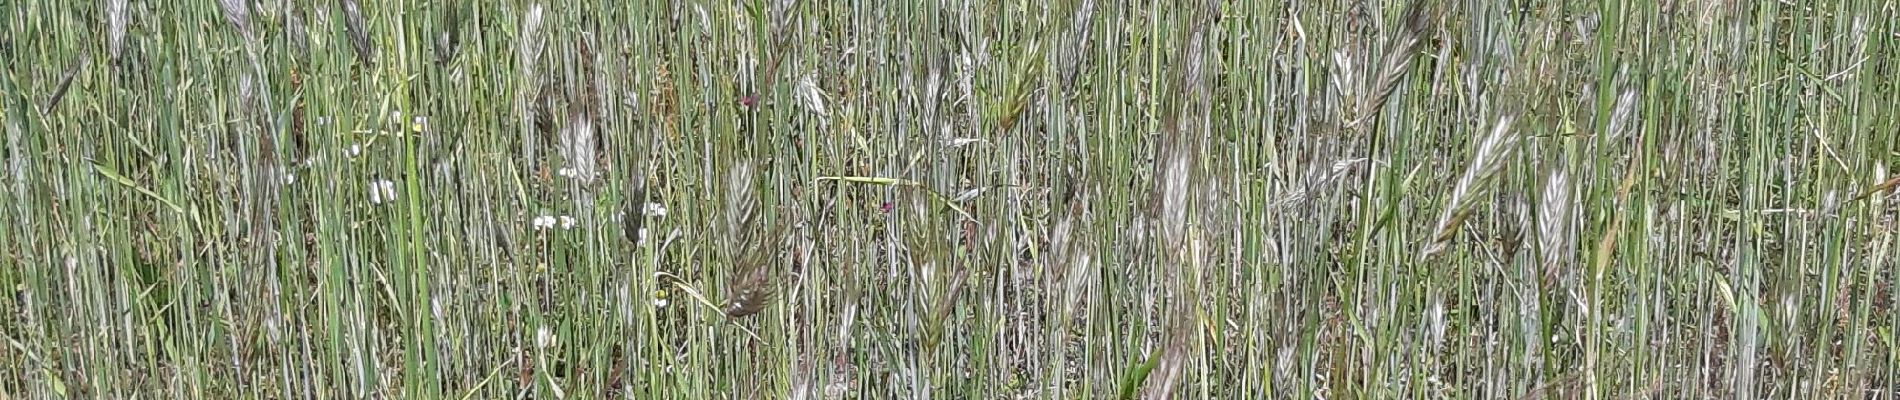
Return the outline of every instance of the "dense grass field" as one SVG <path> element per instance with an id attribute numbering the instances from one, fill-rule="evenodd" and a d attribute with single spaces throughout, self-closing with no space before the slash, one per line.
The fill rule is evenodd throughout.
<path id="1" fill-rule="evenodd" d="M 495 399 L 514 398 L 759 399 L 1444 398 L 1495 399 L 1900 399 L 1895 329 L 1900 230 L 1900 5 L 1892 0 L 1790 1 L 1320 2 L 892 1 L 62 1 L 0 0 L 0 340 L 0 399 Z"/>

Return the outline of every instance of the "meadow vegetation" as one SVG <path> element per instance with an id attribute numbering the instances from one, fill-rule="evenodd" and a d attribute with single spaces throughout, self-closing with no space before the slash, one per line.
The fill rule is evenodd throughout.
<path id="1" fill-rule="evenodd" d="M 1551 398 L 1892 399 L 1900 396 L 1895 337 L 1900 161 L 1900 9 L 1894 1 L 1348 1 L 1120 2 L 1090 0 L 941 2 L 784 1 L 58 1 L 0 0 L 0 388 L 0 399 L 640 398 L 645 399 Z"/>

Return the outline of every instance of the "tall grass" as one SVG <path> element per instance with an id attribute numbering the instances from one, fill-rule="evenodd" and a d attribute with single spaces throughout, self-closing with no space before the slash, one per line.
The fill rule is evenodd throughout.
<path id="1" fill-rule="evenodd" d="M 1900 398 L 1894 285 L 1900 163 L 1900 17 L 1893 2 L 1389 2 L 703 2 L 202 1 L 179 3 L 0 1 L 0 131 L 0 335 L 0 399 L 161 398 L 1854 398 Z"/>

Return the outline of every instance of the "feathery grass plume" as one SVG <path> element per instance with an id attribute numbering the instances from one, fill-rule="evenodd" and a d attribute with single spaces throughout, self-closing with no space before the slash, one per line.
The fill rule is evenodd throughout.
<path id="1" fill-rule="evenodd" d="M 584 184 L 592 182 L 597 173 L 597 152 L 599 143 L 596 117 L 598 101 L 593 53 L 588 42 L 588 35 L 583 34 L 576 39 L 575 46 L 578 51 L 573 62 L 579 64 L 578 72 L 571 81 L 566 123 L 560 130 L 558 137 L 561 143 L 560 149 L 567 165 L 575 171 L 574 177 Z"/>
<path id="2" fill-rule="evenodd" d="M 367 23 L 356 0 L 339 0 L 343 13 L 346 31 L 350 38 L 353 47 L 360 63 L 365 69 L 374 65 L 375 51 L 370 41 Z"/>
<path id="3" fill-rule="evenodd" d="M 1510 222 L 1498 221 L 1503 228 L 1500 245 L 1503 256 L 1499 258 L 1497 268 L 1502 272 L 1506 266 L 1515 266 L 1513 275 L 1517 281 L 1527 281 L 1538 272 L 1536 262 L 1517 262 L 1518 253 L 1524 252 L 1524 243 L 1527 239 L 1528 231 L 1535 229 L 1539 210 L 1532 207 L 1524 193 L 1511 193 L 1502 213 L 1510 218 Z M 1542 346 L 1542 292 L 1525 285 L 1511 285 L 1510 289 L 1520 300 L 1515 303 L 1515 315 L 1520 325 L 1519 338 L 1528 350 L 1520 354 L 1521 365 L 1528 370 L 1536 371 L 1541 368 Z M 1539 255 L 1532 254 L 1533 261 Z M 1531 376 L 1542 376 L 1539 372 Z"/>
<path id="4" fill-rule="evenodd" d="M 526 166 L 531 169 L 538 164 L 538 148 L 541 137 L 547 130 L 542 123 L 541 114 L 549 95 L 542 91 L 540 78 L 537 74 L 537 63 L 544 43 L 540 37 L 540 31 L 543 20 L 543 7 L 537 3 L 530 5 L 522 15 L 515 46 L 517 53 L 517 73 L 514 112 L 519 119 L 521 159 L 526 160 Z"/>
<path id="5" fill-rule="evenodd" d="M 90 62 L 90 53 L 82 52 L 62 73 L 58 83 L 53 92 L 41 109 L 43 114 L 51 114 L 55 108 L 65 96 L 79 71 L 83 70 Z"/>
<path id="6" fill-rule="evenodd" d="M 1539 257 L 1543 273 L 1543 281 L 1546 287 L 1557 280 L 1559 273 L 1564 271 L 1562 264 L 1569 254 L 1573 254 L 1575 239 L 1574 233 L 1570 224 L 1573 219 L 1572 206 L 1574 201 L 1568 175 L 1561 167 L 1552 171 L 1547 179 L 1538 208 Z"/>
<path id="7" fill-rule="evenodd" d="M 1206 192 L 1201 189 L 1195 172 L 1200 168 L 1202 138 L 1208 128 L 1212 105 L 1207 60 L 1217 57 L 1218 46 L 1209 46 L 1220 17 L 1219 2 L 1196 2 L 1188 11 L 1191 22 L 1186 26 L 1179 57 L 1184 61 L 1175 89 L 1179 100 L 1163 118 L 1163 135 L 1157 151 L 1156 181 L 1150 207 L 1155 207 L 1160 258 L 1168 271 L 1168 288 L 1181 299 L 1169 302 L 1163 313 L 1167 318 L 1165 340 L 1158 354 L 1160 358 L 1149 372 L 1159 372 L 1158 376 L 1152 376 L 1144 399 L 1167 399 L 1182 384 L 1188 359 L 1188 341 L 1195 335 L 1196 299 L 1200 299 L 1202 257 L 1197 230 L 1199 216 L 1190 212 Z M 1190 218 L 1195 218 L 1197 223 L 1190 224 Z"/>
<path id="8" fill-rule="evenodd" d="M 107 17 L 108 61 L 116 63 L 122 55 L 127 26 L 130 18 L 127 14 L 127 0 L 105 0 L 105 6 Z"/>
<path id="9" fill-rule="evenodd" d="M 536 65 L 546 42 L 540 37 L 542 25 L 544 21 L 544 8 L 538 3 L 529 6 L 523 14 L 515 46 L 518 53 L 518 60 L 521 74 L 525 77 L 531 79 L 536 75 Z"/>
<path id="10" fill-rule="evenodd" d="M 1377 75 L 1369 74 L 1359 75 L 1360 78 L 1377 78 L 1360 84 L 1361 93 L 1360 101 L 1356 106 L 1354 118 L 1348 125 L 1358 127 L 1364 132 L 1367 126 L 1364 122 L 1371 119 L 1386 102 L 1409 70 L 1430 22 L 1428 10 L 1430 0 L 1414 0 L 1405 11 L 1401 28 L 1390 37 L 1386 43 L 1387 49 L 1379 67 L 1373 71 Z"/>
<path id="11" fill-rule="evenodd" d="M 1540 245 L 1546 248 L 1543 253 L 1544 281 L 1548 285 L 1568 276 L 1563 264 L 1565 260 L 1564 255 L 1573 254 L 1577 245 L 1576 200 L 1566 172 L 1560 169 L 1553 172 L 1545 190 L 1543 203 L 1540 210 Z M 1629 136 L 1635 125 L 1636 109 L 1639 99 L 1634 89 L 1625 89 L 1620 93 L 1600 134 L 1592 137 L 1592 145 Z M 1623 187 L 1618 194 L 1619 205 L 1627 187 Z M 1630 174 L 1634 174 L 1639 167 L 1632 164 Z M 1626 176 L 1625 184 L 1629 183 Z"/>
<path id="12" fill-rule="evenodd" d="M 1180 55 L 1184 63 L 1174 91 L 1180 95 L 1181 103 L 1170 107 L 1163 119 L 1162 135 L 1156 154 L 1155 188 L 1149 200 L 1159 229 L 1158 236 L 1166 252 L 1172 253 L 1184 247 L 1187 234 L 1190 194 L 1198 192 L 1193 187 L 1194 173 L 1199 167 L 1201 133 L 1205 129 L 1210 103 L 1208 84 L 1204 78 L 1208 33 L 1207 27 L 1216 17 L 1218 5 L 1210 4 L 1194 8 L 1196 14 L 1192 23 L 1186 27 L 1187 33 Z"/>
<path id="13" fill-rule="evenodd" d="M 935 302 L 931 306 L 925 320 L 925 329 L 922 342 L 925 352 L 933 352 L 942 341 L 944 327 L 949 323 L 951 314 L 967 281 L 969 269 L 959 265 L 952 267 L 957 269 L 952 274 L 949 284 L 942 289 L 944 292 L 938 294 Z"/>
<path id="14" fill-rule="evenodd" d="M 1188 134 L 1177 130 L 1170 130 L 1162 140 L 1158 162 L 1155 189 L 1150 199 L 1159 231 L 1158 237 L 1167 253 L 1180 248 L 1186 235 L 1189 201 L 1189 194 L 1195 191 L 1189 187 L 1198 154 L 1194 148 L 1194 138 L 1187 138 Z"/>
<path id="15" fill-rule="evenodd" d="M 1625 89 L 1618 97 L 1606 126 L 1604 134 L 1610 139 L 1619 139 L 1630 133 L 1638 99 L 1636 91 L 1632 89 Z"/>
<path id="16" fill-rule="evenodd" d="M 924 312 L 919 318 L 921 328 L 920 343 L 925 352 L 934 353 L 944 338 L 943 332 L 967 281 L 967 268 L 959 264 L 954 253 L 956 239 L 951 239 L 957 230 L 951 221 L 962 221 L 968 215 L 960 213 L 954 218 L 941 214 L 944 208 L 955 206 L 955 200 L 947 198 L 920 183 L 905 180 L 903 185 L 917 189 L 896 192 L 892 204 L 892 212 L 903 224 L 899 224 L 902 253 L 922 280 L 923 285 Z"/>
<path id="17" fill-rule="evenodd" d="M 248 0 L 218 0 L 218 5 L 227 22 L 231 24 L 245 42 L 249 43 L 253 37 L 253 30 L 251 29 L 249 17 L 250 13 Z"/>
<path id="18" fill-rule="evenodd" d="M 773 39 L 772 52 L 772 59 L 765 64 L 766 70 L 758 77 L 764 80 L 753 88 L 752 92 L 739 100 L 740 104 L 750 108 L 756 106 L 765 92 L 769 92 L 771 87 L 777 76 L 776 72 L 787 51 L 793 35 L 787 33 L 799 8 L 805 2 L 801 0 L 793 0 L 788 4 L 778 2 L 783 8 L 779 10 L 779 20 L 767 27 Z M 703 9 L 700 16 L 704 17 Z"/>
<path id="19" fill-rule="evenodd" d="M 1495 176 L 1504 164 L 1502 160 L 1511 156 L 1515 151 L 1518 137 L 1511 126 L 1515 118 L 1514 114 L 1500 117 L 1492 131 L 1478 146 L 1464 173 L 1455 186 L 1438 221 L 1420 255 L 1420 260 L 1427 260 L 1444 250 L 1455 236 L 1464 219 L 1470 215 L 1479 199 L 1489 192 Z"/>
<path id="20" fill-rule="evenodd" d="M 282 20 L 286 39 L 292 47 L 295 53 L 294 58 L 298 60 L 308 60 L 308 35 L 305 20 L 306 16 L 302 5 L 294 2 L 287 2 L 281 11 L 284 15 Z"/>
<path id="21" fill-rule="evenodd" d="M 1085 273 L 1093 257 L 1087 250 L 1088 235 L 1076 233 L 1086 231 L 1077 227 L 1089 210 L 1090 197 L 1079 172 L 1072 170 L 1065 173 L 1063 179 L 1058 184 L 1057 196 L 1052 204 L 1056 206 L 1057 223 L 1053 226 L 1049 239 L 1051 247 L 1055 252 L 1052 258 L 1056 263 L 1050 267 L 1051 281 L 1056 282 L 1068 280 L 1071 274 Z M 1081 282 L 1072 282 L 1067 285 L 1073 290 Z"/>
<path id="22" fill-rule="evenodd" d="M 447 65 L 455 56 L 458 52 L 461 39 L 461 31 L 463 20 L 459 3 L 450 3 L 443 6 L 445 8 L 440 24 L 443 28 L 442 32 L 438 33 L 435 39 L 433 48 L 437 65 L 442 66 Z"/>
<path id="23" fill-rule="evenodd" d="M 795 93 L 800 105 L 813 114 L 820 120 L 820 126 L 829 126 L 831 114 L 826 104 L 825 91 L 818 86 L 815 75 L 807 74 L 801 78 L 797 84 Z"/>
<path id="24" fill-rule="evenodd" d="M 755 170 L 752 161 L 746 160 L 735 164 L 727 174 L 725 222 L 726 230 L 722 232 L 724 240 L 728 243 L 736 244 L 741 242 L 756 217 L 758 204 L 754 179 Z"/>
<path id="25" fill-rule="evenodd" d="M 733 258 L 734 278 L 730 283 L 728 292 L 730 297 L 723 307 L 725 314 L 732 318 L 746 317 L 762 311 L 775 292 L 771 280 L 772 260 L 777 256 L 776 247 L 784 224 L 780 220 L 768 226 L 762 226 L 764 213 L 757 195 L 753 164 L 749 161 L 745 161 L 734 167 L 728 178 L 727 210 L 728 230 L 725 235 L 730 243 L 734 244 L 737 252 Z"/>
<path id="26" fill-rule="evenodd" d="M 1330 171 L 1322 171 L 1316 168 L 1307 172 L 1306 179 L 1300 190 L 1272 203 L 1269 207 L 1277 209 L 1296 205 L 1316 197 L 1322 191 L 1331 189 L 1332 185 L 1367 159 L 1362 157 L 1339 160 L 1331 163 Z"/>
<path id="27" fill-rule="evenodd" d="M 1091 267 L 1094 253 L 1090 226 L 1084 222 L 1089 214 L 1090 194 L 1086 184 L 1086 170 L 1076 163 L 1063 170 L 1056 184 L 1051 203 L 1056 222 L 1050 230 L 1048 241 L 1051 251 L 1044 279 L 1046 297 L 1045 312 L 1053 314 L 1053 321 L 1045 331 L 1047 341 L 1053 348 L 1055 362 L 1071 362 L 1069 345 L 1075 342 L 1071 330 L 1078 320 L 1077 314 L 1085 309 L 1084 299 L 1088 292 L 1085 285 L 1094 274 Z M 1063 382 L 1076 372 L 1066 368 L 1048 368 L 1042 376 L 1042 381 Z M 1055 396 L 1062 397 L 1062 393 L 1058 391 Z"/>
<path id="28" fill-rule="evenodd" d="M 774 293 L 773 285 L 770 281 L 769 258 L 771 254 L 760 248 L 752 248 L 741 256 L 734 266 L 738 273 L 731 284 L 733 296 L 724 307 L 723 311 L 729 318 L 740 318 L 756 314 L 763 310 Z"/>
<path id="29" fill-rule="evenodd" d="M 1523 243 L 1526 238 L 1526 230 L 1531 227 L 1534 219 L 1528 200 L 1524 193 L 1514 193 L 1505 194 L 1506 199 L 1501 205 L 1500 212 L 1501 217 L 1497 224 L 1497 231 L 1493 233 L 1493 242 L 1499 247 L 1500 263 L 1511 263 L 1523 249 Z"/>
<path id="30" fill-rule="evenodd" d="M 1075 82 L 1082 65 L 1086 62 L 1091 52 L 1087 51 L 1092 41 L 1090 28 L 1094 19 L 1096 5 L 1094 0 L 1082 0 L 1073 13 L 1070 27 L 1067 37 L 1071 39 L 1067 46 L 1060 51 L 1061 63 L 1061 81 L 1065 91 L 1074 92 L 1077 88 Z"/>

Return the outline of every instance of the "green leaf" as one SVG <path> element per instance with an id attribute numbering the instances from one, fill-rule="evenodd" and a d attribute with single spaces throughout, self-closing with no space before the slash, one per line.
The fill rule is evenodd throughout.
<path id="1" fill-rule="evenodd" d="M 1123 378 L 1119 392 L 1118 399 L 1134 399 L 1136 390 L 1139 386 L 1157 365 L 1161 358 L 1162 352 L 1157 350 L 1148 360 L 1132 369 L 1128 375 Z"/>
<path id="2" fill-rule="evenodd" d="M 95 171 L 107 177 L 118 184 L 131 188 L 140 193 L 156 200 L 165 205 L 177 213 L 184 214 L 184 210 L 176 204 L 153 191 L 138 185 L 130 179 L 96 162 L 92 162 Z"/>

